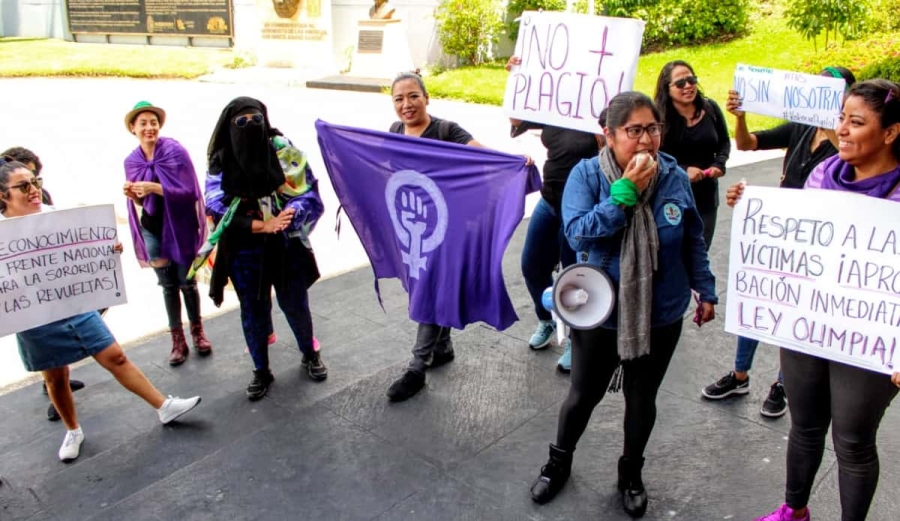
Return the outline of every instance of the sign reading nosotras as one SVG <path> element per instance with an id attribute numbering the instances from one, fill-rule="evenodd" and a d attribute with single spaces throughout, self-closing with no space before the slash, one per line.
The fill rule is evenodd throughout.
<path id="1" fill-rule="evenodd" d="M 81 313 L 121 304 L 127 301 L 119 255 L 113 249 L 118 240 L 113 204 L 54 211 L 47 211 L 39 214 L 0 220 L 0 336 L 26 330 Z"/>
<path id="2" fill-rule="evenodd" d="M 732 220 L 726 331 L 823 358 L 886 374 L 900 371 L 900 203 L 856 194 L 824 190 L 791 190 L 748 186 L 735 208 Z"/>
<path id="3" fill-rule="evenodd" d="M 842 78 L 827 77 L 753 66 L 738 63 L 735 73 L 733 89 L 739 93 L 742 99 L 740 110 L 752 113 L 776 117 L 790 121 L 822 128 L 835 129 L 841 111 L 846 84 Z"/>
<path id="4" fill-rule="evenodd" d="M 512 118 L 594 133 L 600 133 L 598 122 L 599 115 L 613 97 L 621 92 L 632 90 L 640 51 L 645 22 L 635 19 L 602 17 L 560 12 L 541 12 L 527 11 L 522 13 L 514 55 L 521 59 L 521 64 L 512 69 L 507 82 L 504 101 L 504 111 Z"/>

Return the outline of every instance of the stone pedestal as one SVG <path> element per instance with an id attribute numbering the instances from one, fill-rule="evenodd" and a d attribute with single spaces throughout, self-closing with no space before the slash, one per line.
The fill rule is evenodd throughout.
<path id="1" fill-rule="evenodd" d="M 270 67 L 285 67 L 310 69 L 325 73 L 333 73 L 336 69 L 333 47 L 331 0 L 258 0 L 257 4 L 259 13 L 260 35 L 258 46 L 259 65 Z"/>
<path id="2" fill-rule="evenodd" d="M 412 71 L 414 67 L 408 41 L 407 32 L 402 20 L 395 19 L 385 20 L 359 20 L 358 25 L 358 34 L 355 53 L 348 76 L 385 79 L 391 80 L 400 73 Z"/>

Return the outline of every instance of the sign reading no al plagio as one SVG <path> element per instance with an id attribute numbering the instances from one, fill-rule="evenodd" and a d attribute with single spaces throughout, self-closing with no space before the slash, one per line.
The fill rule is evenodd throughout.
<path id="1" fill-rule="evenodd" d="M 726 326 L 726 331 L 824 358 L 887 374 L 900 371 L 900 203 L 855 194 L 817 189 L 805 190 L 747 187 L 734 211 L 732 223 Z"/>
<path id="2" fill-rule="evenodd" d="M 504 112 L 512 118 L 595 133 L 600 133 L 598 119 L 601 112 L 615 95 L 633 88 L 645 23 L 638 19 L 603 17 L 561 12 L 541 12 L 527 11 L 522 13 L 514 55 L 521 59 L 521 64 L 513 68 L 509 75 L 504 98 Z"/>
<path id="3" fill-rule="evenodd" d="M 45 212 L 29 216 L 0 220 L 0 336 L 22 331 L 81 313 L 126 303 L 126 297 L 119 254 L 113 251 L 118 240 L 113 204 Z"/>

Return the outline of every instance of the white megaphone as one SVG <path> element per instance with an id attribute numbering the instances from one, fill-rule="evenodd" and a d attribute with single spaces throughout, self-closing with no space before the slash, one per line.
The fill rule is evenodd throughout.
<path id="1" fill-rule="evenodd" d="M 545 290 L 542 296 L 542 302 L 545 308 L 552 312 L 565 324 L 574 329 L 583 330 L 593 329 L 607 320 L 612 312 L 616 301 L 615 290 L 611 280 L 603 271 L 590 264 L 574 264 L 563 270 L 556 279 L 554 286 Z"/>

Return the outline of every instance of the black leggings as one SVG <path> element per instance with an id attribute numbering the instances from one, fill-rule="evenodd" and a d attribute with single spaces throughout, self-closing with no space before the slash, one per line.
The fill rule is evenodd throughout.
<path id="1" fill-rule="evenodd" d="M 791 427 L 787 452 L 786 504 L 795 509 L 807 506 L 815 477 L 822 460 L 828 428 L 832 423 L 832 435 L 839 468 L 839 489 L 843 521 L 863 521 L 866 517 L 879 480 L 879 464 L 876 441 L 878 427 L 885 411 L 899 391 L 891 382 L 889 376 L 782 348 L 781 361 L 785 390 L 791 415 Z"/>
<path id="2" fill-rule="evenodd" d="M 180 329 L 182 325 L 182 296 L 190 322 L 193 325 L 201 323 L 200 306 L 200 298 L 195 279 L 187 280 L 186 275 L 190 266 L 180 265 L 170 262 L 169 266 L 153 268 L 163 289 L 164 300 L 170 329 Z"/>
<path id="3" fill-rule="evenodd" d="M 593 410 L 606 393 L 619 360 L 617 352 L 617 331 L 597 328 L 589 331 L 571 330 L 572 362 L 570 391 L 561 408 L 557 436 L 557 446 L 565 450 L 572 451 L 586 428 Z M 673 324 L 652 329 L 650 354 L 637 359 L 624 362 L 622 387 L 625 399 L 625 414 L 624 425 L 625 437 L 623 455 L 630 459 L 637 459 L 642 457 L 656 420 L 656 396 L 680 337 L 683 322 L 679 320 Z"/>

